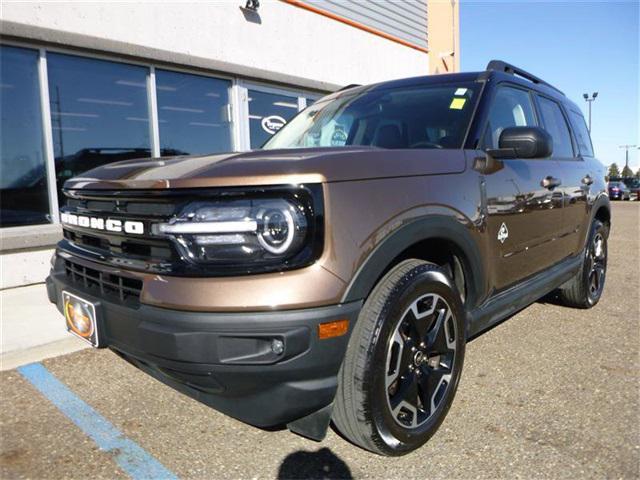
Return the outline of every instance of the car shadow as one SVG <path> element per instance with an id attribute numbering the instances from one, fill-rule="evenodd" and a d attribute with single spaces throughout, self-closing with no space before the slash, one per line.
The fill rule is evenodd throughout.
<path id="1" fill-rule="evenodd" d="M 304 451 L 298 451 L 290 454 L 285 458 L 280 466 L 277 477 L 279 480 L 302 479 L 354 479 L 347 464 L 329 449 L 326 447 L 314 452 Z"/>

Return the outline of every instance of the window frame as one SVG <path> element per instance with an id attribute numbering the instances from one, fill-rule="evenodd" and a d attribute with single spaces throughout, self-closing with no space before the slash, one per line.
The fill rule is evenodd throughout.
<path id="1" fill-rule="evenodd" d="M 540 120 L 540 126 L 546 130 L 540 104 L 538 99 L 542 98 L 555 104 L 559 109 L 563 117 L 569 133 L 573 155 L 570 157 L 563 157 L 557 156 L 554 152 L 550 158 L 550 159 L 561 161 L 581 161 L 584 159 L 579 155 L 579 150 L 570 121 L 570 120 L 562 102 L 560 102 L 549 96 L 536 91 L 534 96 L 537 108 L 540 110 L 539 116 Z"/>

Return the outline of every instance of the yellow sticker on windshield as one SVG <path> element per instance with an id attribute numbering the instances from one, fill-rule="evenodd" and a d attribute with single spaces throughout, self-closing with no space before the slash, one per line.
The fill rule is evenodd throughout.
<path id="1" fill-rule="evenodd" d="M 451 109 L 462 110 L 466 102 L 466 98 L 453 98 L 449 107 Z"/>

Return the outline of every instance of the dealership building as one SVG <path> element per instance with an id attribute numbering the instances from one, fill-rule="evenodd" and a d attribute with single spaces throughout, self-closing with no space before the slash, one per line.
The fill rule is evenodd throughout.
<path id="1" fill-rule="evenodd" d="M 0 238 L 2 313 L 14 302 L 6 292 L 28 288 L 40 288 L 43 301 L 47 297 L 42 284 L 48 271 L 52 249 L 61 236 L 58 207 L 64 201 L 61 189 L 65 180 L 97 166 L 113 161 L 151 156 L 197 154 L 256 149 L 295 114 L 325 94 L 349 84 L 364 84 L 404 77 L 458 71 L 458 0 L 405 0 L 399 1 L 325 0 L 228 0 L 208 2 L 128 2 L 3 2 L 0 31 Z"/>

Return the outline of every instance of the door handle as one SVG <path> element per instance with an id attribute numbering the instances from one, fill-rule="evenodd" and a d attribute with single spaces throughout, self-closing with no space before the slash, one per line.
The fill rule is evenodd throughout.
<path id="1" fill-rule="evenodd" d="M 583 180 L 581 180 L 584 185 L 588 186 L 592 185 L 594 181 L 592 177 L 591 176 L 587 174 L 586 176 L 581 179 Z"/>
<path id="2" fill-rule="evenodd" d="M 541 186 L 550 190 L 551 190 L 561 185 L 561 180 L 551 176 L 546 176 L 541 182 Z"/>

